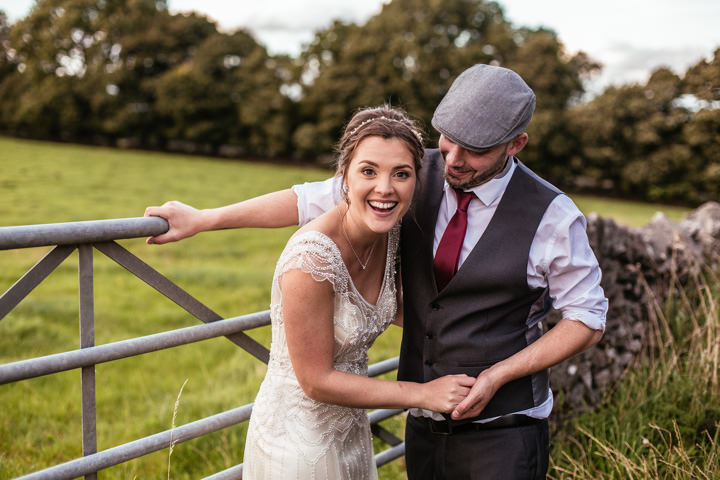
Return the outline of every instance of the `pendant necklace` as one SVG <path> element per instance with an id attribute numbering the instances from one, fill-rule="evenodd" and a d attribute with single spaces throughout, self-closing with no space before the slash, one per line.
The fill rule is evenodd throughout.
<path id="1" fill-rule="evenodd" d="M 344 216 L 341 215 L 340 218 L 341 222 L 341 226 L 345 237 L 350 247 L 362 269 L 365 270 L 371 258 L 375 246 L 377 242 L 377 238 L 373 243 L 367 257 L 367 260 L 363 263 L 359 256 L 357 252 L 354 248 L 350 240 L 344 225 Z M 340 216 L 340 211 L 338 208 L 338 213 Z"/>

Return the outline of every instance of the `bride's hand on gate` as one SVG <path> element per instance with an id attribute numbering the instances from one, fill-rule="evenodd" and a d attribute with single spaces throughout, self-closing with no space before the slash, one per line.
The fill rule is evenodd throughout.
<path id="1" fill-rule="evenodd" d="M 148 207 L 145 211 L 144 216 L 157 216 L 167 219 L 169 226 L 169 230 L 165 233 L 160 235 L 149 237 L 145 242 L 149 244 L 162 244 L 181 240 L 194 235 L 200 231 L 199 223 L 201 214 L 200 211 L 190 206 L 178 201 L 169 201 L 160 206 L 154 206 Z"/>
<path id="2" fill-rule="evenodd" d="M 455 375 L 448 375 L 431 381 L 424 384 L 426 404 L 420 407 L 433 411 L 443 413 L 451 413 L 455 408 L 469 393 L 476 380 L 475 378 L 462 374 Z"/>

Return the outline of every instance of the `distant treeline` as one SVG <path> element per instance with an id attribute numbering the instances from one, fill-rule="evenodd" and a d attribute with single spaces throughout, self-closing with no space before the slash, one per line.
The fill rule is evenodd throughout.
<path id="1" fill-rule="evenodd" d="M 571 56 L 553 31 L 513 26 L 497 3 L 478 0 L 394 0 L 363 25 L 337 22 L 318 32 L 297 58 L 270 55 L 247 31 L 221 32 L 214 22 L 196 14 L 170 14 L 165 0 L 37 0 L 29 16 L 11 25 L 0 11 L 0 132 L 16 136 L 241 157 L 282 157 L 315 164 L 327 159 L 342 128 L 357 107 L 388 103 L 402 107 L 425 124 L 429 147 L 438 139 L 430 124 L 432 112 L 454 78 L 471 64 L 488 63 L 509 67 L 522 75 L 538 95 L 537 110 L 529 129 L 530 143 L 520 156 L 525 163 L 561 187 L 653 200 L 695 204 L 720 197 L 720 48 L 711 61 L 701 61 L 680 77 L 664 67 L 655 71 L 647 83 L 612 88 L 588 102 L 583 102 L 583 81 L 602 67 L 582 52 Z"/>

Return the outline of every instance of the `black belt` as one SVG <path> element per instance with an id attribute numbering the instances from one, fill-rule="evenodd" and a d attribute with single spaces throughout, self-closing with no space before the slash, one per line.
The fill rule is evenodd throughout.
<path id="1" fill-rule="evenodd" d="M 461 424 L 454 424 L 447 421 L 438 421 L 425 417 L 416 417 L 417 419 L 426 423 L 431 433 L 439 435 L 450 435 L 467 431 L 477 431 L 516 427 L 533 425 L 542 423 L 546 419 L 540 419 L 520 414 L 512 414 L 500 417 L 491 421 L 482 423 L 472 422 Z"/>

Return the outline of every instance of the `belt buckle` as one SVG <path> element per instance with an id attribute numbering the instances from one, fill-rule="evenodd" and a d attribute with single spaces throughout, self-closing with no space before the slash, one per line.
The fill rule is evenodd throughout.
<path id="1" fill-rule="evenodd" d="M 452 435 L 453 431 L 451 423 L 447 421 L 443 422 L 436 421 L 428 418 L 429 429 L 432 434 L 439 435 L 447 436 Z M 444 423 L 447 428 L 446 430 L 438 429 L 438 426 Z"/>

